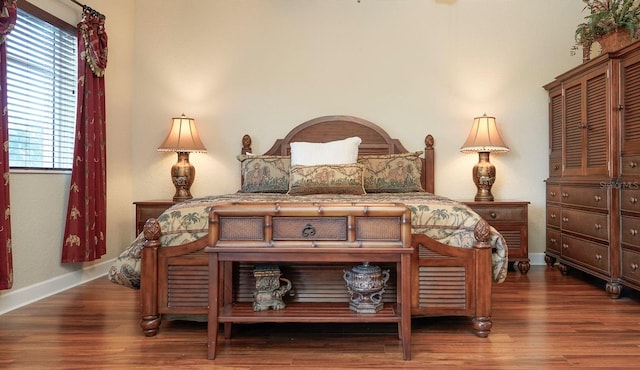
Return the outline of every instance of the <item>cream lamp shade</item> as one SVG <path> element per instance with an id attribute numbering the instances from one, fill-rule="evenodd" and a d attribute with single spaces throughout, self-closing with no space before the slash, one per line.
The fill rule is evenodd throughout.
<path id="1" fill-rule="evenodd" d="M 461 152 L 470 153 L 475 152 L 479 153 L 479 161 L 473 168 L 473 179 L 477 189 L 474 201 L 493 201 L 494 197 L 491 192 L 491 187 L 495 181 L 496 173 L 495 166 L 489 162 L 489 152 L 508 152 L 509 148 L 505 144 L 498 130 L 495 117 L 490 117 L 485 114 L 483 116 L 474 118 L 473 124 L 470 133 L 461 148 Z"/>
<path id="2" fill-rule="evenodd" d="M 205 152 L 207 151 L 200 138 L 196 129 L 195 120 L 182 114 L 181 116 L 172 118 L 169 132 L 162 144 L 158 147 L 158 151 L 170 151 L 177 152 L 178 156 L 178 162 L 171 167 L 171 175 L 176 191 L 172 199 L 177 202 L 193 198 L 190 192 L 190 188 L 195 178 L 195 167 L 189 163 L 189 152 Z"/>

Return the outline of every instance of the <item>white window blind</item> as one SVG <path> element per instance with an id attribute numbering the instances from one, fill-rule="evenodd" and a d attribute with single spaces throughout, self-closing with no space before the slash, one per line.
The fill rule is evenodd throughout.
<path id="1" fill-rule="evenodd" d="M 9 163 L 11 168 L 45 169 L 71 169 L 73 157 L 77 100 L 76 96 L 77 66 L 77 38 L 75 34 L 51 24 L 18 8 L 18 18 L 14 29 L 7 38 L 7 84 L 9 128 Z"/>

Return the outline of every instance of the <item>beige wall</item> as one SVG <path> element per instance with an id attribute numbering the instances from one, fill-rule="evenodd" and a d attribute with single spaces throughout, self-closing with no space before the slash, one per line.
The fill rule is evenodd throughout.
<path id="1" fill-rule="evenodd" d="M 170 117 L 184 113 L 194 117 L 209 153 L 190 156 L 198 172 L 192 191 L 197 196 L 235 191 L 239 187 L 237 155 L 243 133 L 253 135 L 255 152 L 266 151 L 275 139 L 283 137 L 294 125 L 321 115 L 344 114 L 360 116 L 379 124 L 411 150 L 421 150 L 427 132 L 435 136 L 437 152 L 436 192 L 457 199 L 471 199 L 476 192 L 469 173 L 478 156 L 458 152 L 476 115 L 495 115 L 510 152 L 491 156 L 499 175 L 493 191 L 497 198 L 530 200 L 530 252 L 541 253 L 544 249 L 544 181 L 547 173 L 547 96 L 541 86 L 562 72 L 580 63 L 579 57 L 569 55 L 574 29 L 581 19 L 581 0 L 360 0 L 230 0 L 87 0 L 83 1 L 106 15 L 109 40 L 109 63 L 106 75 L 108 138 L 108 254 L 105 259 L 114 258 L 133 237 L 133 201 L 172 197 L 173 190 L 168 171 L 176 159 L 174 154 L 155 151 L 167 133 Z M 76 270 L 88 268 L 91 264 L 63 265 L 59 264 L 69 175 L 12 174 L 13 240 L 16 290 Z M 30 0 L 73 24 L 79 20 L 79 8 L 66 0 Z"/>

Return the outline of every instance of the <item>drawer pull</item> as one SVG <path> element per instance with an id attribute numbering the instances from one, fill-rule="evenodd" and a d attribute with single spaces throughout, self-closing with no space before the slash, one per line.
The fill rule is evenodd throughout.
<path id="1" fill-rule="evenodd" d="M 602 255 L 600 254 L 596 254 L 595 257 L 596 261 L 601 261 L 602 259 Z"/>
<path id="2" fill-rule="evenodd" d="M 638 232 L 638 230 L 636 229 L 630 229 L 630 235 L 633 236 L 637 236 Z"/>
<path id="3" fill-rule="evenodd" d="M 601 230 L 602 226 L 601 224 L 596 224 L 594 225 L 595 229 L 596 230 Z"/>
<path id="4" fill-rule="evenodd" d="M 636 168 L 637 166 L 637 162 L 633 161 L 630 161 L 629 163 L 629 167 L 632 168 Z"/>
<path id="5" fill-rule="evenodd" d="M 555 238 L 550 238 L 550 243 L 554 245 L 558 242 L 557 241 Z"/>
<path id="6" fill-rule="evenodd" d="M 594 201 L 596 202 L 600 202 L 602 199 L 602 197 L 598 195 L 595 195 L 594 197 Z"/>
<path id="7" fill-rule="evenodd" d="M 494 219 L 498 216 L 497 215 L 495 212 L 491 212 L 490 215 L 491 218 Z"/>
<path id="8" fill-rule="evenodd" d="M 302 237 L 307 238 L 315 236 L 316 232 L 315 228 L 310 224 L 306 224 L 302 230 Z"/>
<path id="9" fill-rule="evenodd" d="M 548 216 L 552 219 L 556 219 L 557 217 L 558 216 L 554 213 L 553 213 Z"/>
<path id="10" fill-rule="evenodd" d="M 631 204 L 636 204 L 638 202 L 638 198 L 634 197 L 630 197 L 630 199 L 629 200 Z"/>
<path id="11" fill-rule="evenodd" d="M 632 271 L 634 271 L 638 270 L 639 266 L 637 263 L 632 263 L 631 266 Z"/>
<path id="12" fill-rule="evenodd" d="M 557 164 L 554 165 L 554 170 L 558 170 L 559 169 L 559 165 Z"/>
<path id="13" fill-rule="evenodd" d="M 551 197 L 556 197 L 556 195 L 557 195 L 555 191 L 551 191 L 550 194 Z"/>
<path id="14" fill-rule="evenodd" d="M 569 221 L 568 217 L 563 217 L 562 220 L 563 222 L 568 223 Z"/>
<path id="15" fill-rule="evenodd" d="M 563 198 L 565 198 L 569 197 L 569 194 L 565 192 L 563 192 L 562 195 Z"/>
<path id="16" fill-rule="evenodd" d="M 562 247 L 565 251 L 566 250 L 569 248 L 569 245 L 565 243 L 562 245 Z"/>

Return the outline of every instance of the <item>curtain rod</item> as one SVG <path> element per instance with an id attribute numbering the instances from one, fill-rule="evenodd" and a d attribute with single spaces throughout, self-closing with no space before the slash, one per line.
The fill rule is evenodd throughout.
<path id="1" fill-rule="evenodd" d="M 105 16 L 99 12 L 84 4 L 83 4 L 76 0 L 70 0 L 70 1 L 83 8 L 84 11 L 88 11 L 89 12 L 93 15 L 99 17 L 103 19 L 105 19 Z"/>

